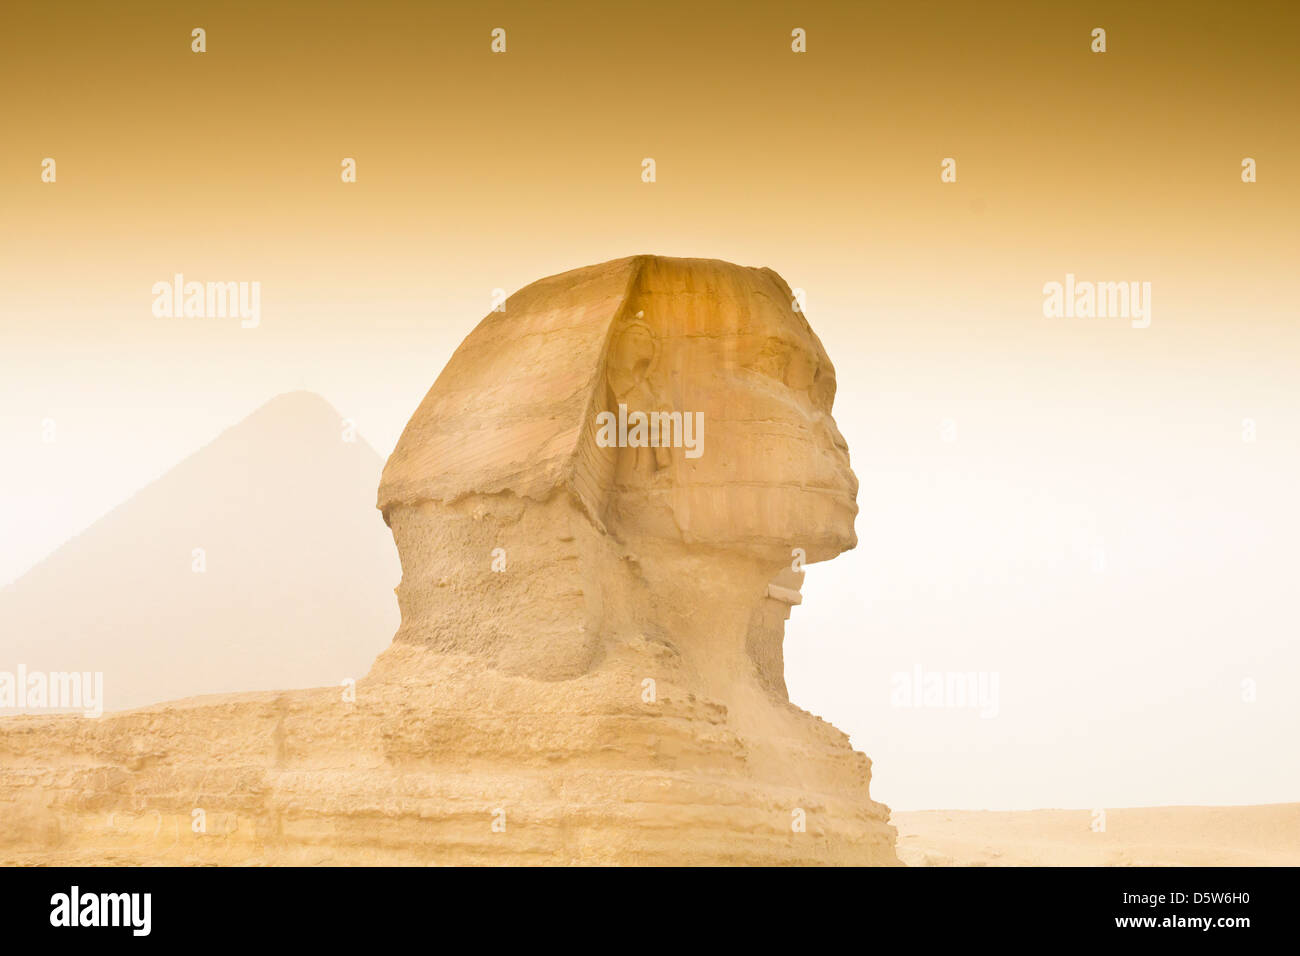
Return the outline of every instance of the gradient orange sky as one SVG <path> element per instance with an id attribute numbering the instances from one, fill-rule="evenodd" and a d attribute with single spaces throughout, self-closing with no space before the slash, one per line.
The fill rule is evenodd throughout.
<path id="1" fill-rule="evenodd" d="M 902 807 L 1251 802 L 1300 798 L 1300 770 L 1272 747 L 1300 732 L 1300 707 L 1285 684 L 1246 708 L 1234 694 L 1240 679 L 1300 672 L 1291 589 L 1296 575 L 1300 344 L 1296 289 L 1300 200 L 1300 13 L 1292 4 L 798 3 L 222 3 L 132 2 L 110 5 L 26 5 L 0 13 L 4 145 L 0 158 L 0 584 L 36 560 L 274 394 L 298 387 L 321 392 L 384 456 L 452 351 L 489 308 L 491 295 L 570 268 L 639 252 L 712 257 L 771 267 L 807 294 L 809 318 L 838 369 L 837 417 L 862 482 L 859 550 L 812 570 L 786 645 L 792 699 L 844 728 L 877 763 L 877 797 Z M 1002 671 L 1003 717 L 990 722 L 889 708 L 889 672 L 924 667 Z M 151 285 L 178 272 L 196 280 L 261 282 L 262 323 L 153 317 Z M 1153 323 L 1042 317 L 1042 285 L 1065 277 L 1153 283 Z M 1085 557 L 1103 539 L 1107 572 L 1097 576 Z M 958 182 L 940 183 L 939 161 L 957 159 Z M 507 29 L 507 53 L 490 53 L 491 28 Z M 357 159 L 358 183 L 340 183 L 342 158 Z M 207 53 L 191 53 L 191 28 L 207 29 Z M 807 30 L 808 53 L 790 52 L 792 28 Z M 1245 156 L 1258 160 L 1258 183 L 1240 182 Z M 1092 28 L 1107 29 L 1107 53 L 1090 52 Z M 56 159 L 58 182 L 41 183 L 42 158 Z M 657 182 L 641 182 L 642 158 L 657 160 Z M 43 420 L 57 422 L 57 442 L 41 442 Z M 1257 441 L 1241 441 L 1244 418 L 1257 423 Z"/>

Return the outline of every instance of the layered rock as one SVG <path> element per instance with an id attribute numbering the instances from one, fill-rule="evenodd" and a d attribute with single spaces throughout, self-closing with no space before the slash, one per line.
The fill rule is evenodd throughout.
<path id="1" fill-rule="evenodd" d="M 838 730 L 788 702 L 781 663 L 784 621 L 798 598 L 801 562 L 825 560 L 854 545 L 855 480 L 830 413 L 835 385 L 832 365 L 777 274 L 720 262 L 640 256 L 546 278 L 520 291 L 468 335 L 412 418 L 384 471 L 378 502 L 402 558 L 401 628 L 365 678 L 352 687 L 194 699 L 91 720 L 32 716 L 0 721 L 0 855 L 11 862 L 896 864 L 888 810 L 868 797 L 869 763 Z M 601 436 L 601 414 L 627 411 L 702 417 L 698 451 Z"/>

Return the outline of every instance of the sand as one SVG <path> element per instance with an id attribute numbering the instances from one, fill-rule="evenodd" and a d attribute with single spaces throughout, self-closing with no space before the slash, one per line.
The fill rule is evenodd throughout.
<path id="1" fill-rule="evenodd" d="M 1300 866 L 1300 803 L 1247 806 L 1204 807 L 1190 806 L 1107 809 L 1104 832 L 1094 832 L 1092 810 L 974 811 L 932 810 L 893 813 L 891 822 L 899 829 L 898 854 L 907 865 L 961 866 Z"/>

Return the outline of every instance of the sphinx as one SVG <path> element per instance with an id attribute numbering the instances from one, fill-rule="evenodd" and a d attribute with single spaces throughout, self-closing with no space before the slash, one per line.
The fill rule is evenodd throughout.
<path id="1" fill-rule="evenodd" d="M 16 717 L 0 723 L 0 858 L 8 862 L 136 862 L 317 864 L 898 864 L 888 809 L 869 797 L 870 763 L 837 729 L 790 703 L 784 680 L 784 623 L 799 597 L 803 563 L 827 560 L 854 546 L 857 480 L 832 415 L 834 368 L 783 280 L 773 272 L 716 261 L 637 256 L 548 277 L 520 290 L 470 332 L 418 407 L 385 467 L 376 501 L 401 556 L 400 627 L 392 643 L 355 687 L 203 697 L 99 718 Z M 692 416 L 708 425 L 708 446 L 600 440 L 611 414 L 631 420 L 634 413 Z"/>

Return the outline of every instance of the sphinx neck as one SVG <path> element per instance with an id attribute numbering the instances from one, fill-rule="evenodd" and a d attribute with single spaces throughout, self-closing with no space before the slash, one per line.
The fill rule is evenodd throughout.
<path id="1" fill-rule="evenodd" d="M 631 606 L 636 619 L 679 653 L 686 676 L 698 690 L 724 700 L 738 692 L 760 691 L 786 698 L 779 653 L 784 634 L 784 616 L 768 595 L 768 586 L 776 572 L 768 562 L 734 552 L 688 546 L 677 542 L 647 540 L 633 543 L 641 599 Z M 777 649 L 774 663 L 771 658 L 771 649 Z"/>
<path id="2" fill-rule="evenodd" d="M 672 649 L 674 677 L 693 690 L 723 699 L 753 690 L 785 698 L 780 651 L 784 628 L 783 608 L 768 597 L 768 585 L 776 571 L 769 563 L 744 554 L 647 536 L 626 539 L 598 527 L 569 502 L 559 497 L 543 502 L 526 502 L 511 496 L 479 496 L 449 505 L 430 504 L 392 509 L 390 521 L 403 563 L 403 579 L 397 591 L 403 620 L 394 642 L 481 660 L 486 666 L 542 680 L 568 680 L 593 672 L 611 653 L 647 638 Z"/>

